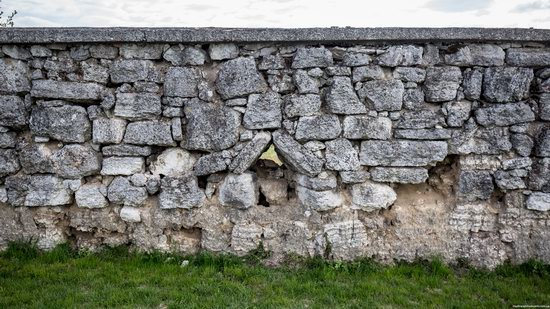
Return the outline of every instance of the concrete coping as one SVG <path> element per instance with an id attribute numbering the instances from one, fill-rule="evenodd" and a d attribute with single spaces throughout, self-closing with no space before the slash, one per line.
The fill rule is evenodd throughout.
<path id="1" fill-rule="evenodd" d="M 381 42 L 407 42 L 416 43 L 439 42 L 534 42 L 546 44 L 550 44 L 550 29 L 500 28 L 353 28 L 349 27 L 311 28 L 124 28 L 115 27 L 111 28 L 0 28 L 0 44 L 29 44 L 52 43 L 105 43 L 109 42 L 132 43 L 201 43 L 244 42 L 253 43 L 270 42 L 293 43 L 297 42 L 312 43 L 358 43 Z"/>

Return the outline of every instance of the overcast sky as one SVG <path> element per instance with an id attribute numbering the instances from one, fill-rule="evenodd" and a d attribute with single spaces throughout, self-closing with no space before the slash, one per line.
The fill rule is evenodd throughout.
<path id="1" fill-rule="evenodd" d="M 359 0 L 168 0 L 2 0 L 3 11 L 10 11 L 15 9 L 19 12 L 15 20 L 16 26 L 25 27 L 64 26 L 145 26 L 204 27 L 208 26 L 223 27 L 326 27 L 333 26 L 378 27 L 514 27 L 550 28 L 550 0 Z"/>

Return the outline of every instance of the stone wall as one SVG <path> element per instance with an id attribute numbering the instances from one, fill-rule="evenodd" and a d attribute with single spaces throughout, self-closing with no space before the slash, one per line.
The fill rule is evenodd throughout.
<path id="1" fill-rule="evenodd" d="M 48 30 L 38 39 L 23 28 L 1 31 L 0 80 L 0 248 L 15 239 L 33 239 L 45 250 L 65 241 L 86 249 L 125 244 L 144 250 L 167 250 L 191 254 L 200 250 L 245 254 L 262 244 L 275 262 L 290 254 L 349 260 L 365 256 L 388 262 L 440 255 L 449 262 L 462 257 L 477 265 L 492 267 L 507 260 L 517 263 L 533 257 L 550 263 L 550 53 L 548 32 L 528 30 L 503 37 L 491 37 L 492 30 L 455 32 L 439 28 L 441 38 L 410 39 L 392 36 L 385 41 L 367 36 L 346 40 L 345 29 L 340 40 L 314 39 L 310 30 L 288 30 L 289 39 L 268 35 L 264 38 L 190 41 L 135 39 L 130 29 L 126 38 L 115 42 L 100 29 L 85 30 L 102 34 L 87 41 L 75 42 L 71 35 L 83 30 Z M 227 35 L 227 30 L 204 29 L 210 33 Z"/>

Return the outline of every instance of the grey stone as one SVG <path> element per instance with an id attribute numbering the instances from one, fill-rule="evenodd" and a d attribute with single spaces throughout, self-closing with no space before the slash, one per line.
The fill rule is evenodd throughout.
<path id="1" fill-rule="evenodd" d="M 506 128 L 493 127 L 491 128 L 476 128 L 462 132 L 453 136 L 450 146 L 450 153 L 467 154 L 500 154 L 511 150 L 512 146 L 510 142 L 510 136 Z"/>
<path id="2" fill-rule="evenodd" d="M 45 144 L 30 143 L 21 148 L 19 152 L 19 160 L 22 167 L 24 173 L 28 174 L 43 173 L 54 173 L 54 167 L 51 158 L 53 155 L 55 150 Z"/>
<path id="3" fill-rule="evenodd" d="M 100 144 L 117 144 L 121 142 L 124 136 L 126 126 L 127 122 L 125 120 L 116 118 L 107 118 L 101 117 L 93 121 L 92 139 L 93 143 Z"/>
<path id="4" fill-rule="evenodd" d="M 301 116 L 310 116 L 318 113 L 321 107 L 321 100 L 319 95 L 313 94 L 300 95 L 292 94 L 284 97 L 284 111 L 286 116 L 290 118 Z"/>
<path id="5" fill-rule="evenodd" d="M 393 78 L 401 80 L 405 82 L 411 82 L 420 83 L 424 81 L 425 80 L 426 72 L 425 70 L 421 68 L 409 67 L 398 67 L 394 69 L 393 74 Z"/>
<path id="6" fill-rule="evenodd" d="M 464 93 L 465 98 L 469 100 L 476 100 L 480 99 L 482 88 L 483 73 L 478 69 L 469 69 L 469 68 L 465 70 L 463 83 Z"/>
<path id="7" fill-rule="evenodd" d="M 298 48 L 294 56 L 292 64 L 292 69 L 301 69 L 305 68 L 326 67 L 333 65 L 333 60 L 332 53 L 327 49 L 323 47 L 313 47 L 311 48 Z"/>
<path id="8" fill-rule="evenodd" d="M 326 70 L 327 74 L 330 76 L 351 76 L 351 73 L 352 71 L 350 67 L 346 67 L 335 66 L 331 67 L 327 67 Z"/>
<path id="9" fill-rule="evenodd" d="M 224 104 L 227 106 L 233 107 L 236 106 L 246 106 L 248 101 L 246 98 L 236 98 L 238 99 L 233 99 L 225 101 Z"/>
<path id="10" fill-rule="evenodd" d="M 260 178 L 258 180 L 260 188 L 261 193 L 265 196 L 267 202 L 271 204 L 279 205 L 285 205 L 288 201 L 288 184 L 286 180 L 282 179 Z"/>
<path id="11" fill-rule="evenodd" d="M 390 46 L 384 54 L 378 56 L 377 60 L 379 65 L 391 67 L 402 66 L 409 66 L 418 65 L 422 64 L 423 48 L 421 47 L 410 45 L 399 45 L 395 46 Z"/>
<path id="12" fill-rule="evenodd" d="M 395 191 L 388 185 L 376 183 L 369 181 L 367 181 L 361 184 L 356 184 L 351 187 L 352 207 L 358 209 L 368 212 L 377 211 L 375 210 L 385 209 L 392 205 L 396 201 L 397 197 Z"/>
<path id="13" fill-rule="evenodd" d="M 472 202 L 478 200 L 486 200 L 490 198 L 494 190 L 494 186 L 492 177 L 490 171 L 464 170 L 460 172 L 458 179 L 457 194 L 459 199 L 469 202 Z"/>
<path id="14" fill-rule="evenodd" d="M 111 81 L 114 83 L 124 83 L 140 81 L 154 81 L 154 77 L 155 71 L 153 62 L 148 60 L 115 60 L 112 64 L 109 71 L 110 73 Z"/>
<path id="15" fill-rule="evenodd" d="M 217 107 L 213 105 L 198 102 L 193 102 L 186 105 L 185 112 L 188 121 L 186 127 L 185 147 L 190 150 L 219 151 L 231 147 L 237 143 L 239 138 L 238 131 L 240 124 L 240 117 L 239 113 L 230 108 L 224 107 Z"/>
<path id="16" fill-rule="evenodd" d="M 210 44 L 209 47 L 209 54 L 211 59 L 214 60 L 219 60 L 232 59 L 238 57 L 239 53 L 239 49 L 238 48 L 235 44 L 227 43 L 220 43 L 216 44 Z"/>
<path id="17" fill-rule="evenodd" d="M 29 50 L 25 47 L 17 45 L 3 45 L 2 48 L 2 52 L 6 55 L 13 59 L 26 60 L 32 58 L 32 56 Z"/>
<path id="18" fill-rule="evenodd" d="M 235 97 L 239 97 L 254 93 L 261 93 L 267 91 L 267 85 L 264 79 L 257 69 L 256 64 L 253 58 L 244 57 L 240 57 L 228 61 L 222 64 L 216 80 L 216 88 L 222 99 L 227 100 Z"/>
<path id="19" fill-rule="evenodd" d="M 396 111 L 401 109 L 403 101 L 404 86 L 402 82 L 398 80 L 376 80 L 365 82 L 362 88 L 358 91 L 359 97 L 367 102 L 369 107 L 377 111 Z"/>
<path id="20" fill-rule="evenodd" d="M 80 187 L 75 193 L 75 200 L 78 207 L 87 208 L 106 208 L 109 204 L 105 196 L 107 193 L 107 188 L 103 184 L 97 183 L 91 184 L 86 184 Z"/>
<path id="21" fill-rule="evenodd" d="M 375 167 L 370 170 L 371 179 L 378 182 L 402 183 L 411 184 L 416 184 L 423 183 L 427 180 L 428 176 L 428 170 L 424 168 L 413 168 L 391 167 Z"/>
<path id="22" fill-rule="evenodd" d="M 364 170 L 359 170 L 355 171 L 340 171 L 339 173 L 343 184 L 353 184 L 362 183 L 369 179 L 370 179 L 370 174 L 368 171 Z"/>
<path id="23" fill-rule="evenodd" d="M 306 71 L 302 70 L 295 70 L 293 76 L 293 81 L 296 86 L 298 94 L 319 94 L 319 81 L 314 78 L 308 75 Z"/>
<path id="24" fill-rule="evenodd" d="M 424 93 L 420 87 L 414 87 L 416 88 L 405 89 L 403 97 L 403 106 L 404 108 L 413 110 L 421 107 L 424 103 Z"/>
<path id="25" fill-rule="evenodd" d="M 527 209 L 529 209 L 539 211 L 549 211 L 550 209 L 550 193 L 533 192 L 527 199 L 526 204 Z"/>
<path id="26" fill-rule="evenodd" d="M 6 178 L 5 184 L 7 192 L 9 204 L 15 206 L 28 206 L 32 207 L 37 206 L 58 206 L 71 204 L 73 200 L 72 191 L 65 187 L 61 178 L 50 175 L 18 175 L 16 176 L 11 176 Z"/>
<path id="27" fill-rule="evenodd" d="M 148 194 L 146 189 L 142 187 L 134 187 L 126 177 L 118 176 L 113 179 L 108 188 L 107 192 L 107 196 L 108 200 L 112 203 L 119 204 L 126 206 L 131 206 L 135 207 L 140 206 L 145 203 L 148 197 Z"/>
<path id="28" fill-rule="evenodd" d="M 0 148 L 14 148 L 16 145 L 16 137 L 17 137 L 15 132 L 8 132 L 4 133 L 0 133 Z"/>
<path id="29" fill-rule="evenodd" d="M 528 97 L 530 85 L 534 77 L 533 70 L 528 68 L 508 67 L 498 67 L 496 68 L 488 68 L 485 70 L 483 82 L 483 96 L 487 101 L 494 102 L 511 102 L 523 100 Z"/>
<path id="30" fill-rule="evenodd" d="M 457 95 L 457 91 L 462 80 L 462 71 L 457 67 L 452 67 L 449 66 L 445 67 L 431 67 L 426 70 L 426 79 L 424 85 L 425 98 L 427 102 L 441 102 L 454 100 Z"/>
<path id="31" fill-rule="evenodd" d="M 145 163 L 143 157 L 120 157 L 114 156 L 104 158 L 101 171 L 101 175 L 127 175 L 129 176 L 138 173 L 143 172 L 145 167 Z"/>
<path id="32" fill-rule="evenodd" d="M 351 81 L 349 77 L 334 77 L 326 93 L 325 99 L 328 111 L 337 114 L 357 114 L 366 113 L 366 108 L 364 104 L 360 102 L 353 88 Z"/>
<path id="33" fill-rule="evenodd" d="M 297 140 L 301 141 L 316 140 L 326 140 L 333 139 L 339 136 L 342 130 L 338 116 L 334 115 L 324 114 L 326 115 L 308 116 L 304 116 L 299 118 L 298 123 L 296 128 L 296 132 L 295 136 Z"/>
<path id="34" fill-rule="evenodd" d="M 79 102 L 98 101 L 102 99 L 102 95 L 105 90 L 104 86 L 94 83 L 85 83 L 71 82 L 47 80 L 36 80 L 32 82 L 31 96 L 38 98 L 43 98 L 62 99 Z"/>
<path id="35" fill-rule="evenodd" d="M 246 129 L 262 129 L 277 128 L 281 127 L 282 115 L 282 100 L 279 94 L 275 92 L 268 92 L 264 94 L 251 94 L 248 99 L 248 104 L 243 119 L 243 124 Z"/>
<path id="36" fill-rule="evenodd" d="M 541 120 L 550 121 L 550 93 L 545 93 L 540 95 L 539 104 L 539 115 L 541 119 Z"/>
<path id="37" fill-rule="evenodd" d="M 432 129 L 399 129 L 395 130 L 394 135 L 395 138 L 404 139 L 429 140 L 444 140 L 452 138 L 453 134 L 453 130 L 451 130 L 444 128 L 434 128 Z"/>
<path id="38" fill-rule="evenodd" d="M 8 175 L 17 173 L 21 167 L 18 158 L 16 151 L 12 149 L 0 149 L 0 177 Z"/>
<path id="39" fill-rule="evenodd" d="M 87 60 L 90 56 L 89 48 L 84 46 L 74 46 L 76 47 L 71 47 L 69 52 L 72 59 L 76 61 L 82 61 Z"/>
<path id="40" fill-rule="evenodd" d="M 327 211 L 339 207 L 343 202 L 343 200 L 339 193 L 333 190 L 319 191 L 312 190 L 308 188 L 301 186 L 297 186 L 296 189 L 297 196 L 300 204 L 308 208 L 318 211 Z"/>
<path id="41" fill-rule="evenodd" d="M 176 145 L 172 138 L 171 129 L 171 122 L 167 121 L 140 121 L 129 123 L 127 126 L 124 138 L 125 143 L 140 145 L 172 146 Z"/>
<path id="42" fill-rule="evenodd" d="M 241 174 L 247 170 L 251 166 L 252 166 L 265 150 L 268 147 L 271 140 L 271 134 L 268 132 L 258 132 L 251 141 L 244 146 L 238 154 L 233 160 L 229 166 L 231 171 L 236 174 Z"/>
<path id="43" fill-rule="evenodd" d="M 450 102 L 445 104 L 444 108 L 447 114 L 447 125 L 451 127 L 462 127 L 466 121 L 470 118 L 470 114 L 472 105 L 470 101 L 456 101 L 454 102 Z"/>
<path id="44" fill-rule="evenodd" d="M 532 138 L 525 134 L 512 134 L 510 137 L 510 141 L 512 145 L 512 147 L 516 152 L 518 155 L 526 157 L 530 155 L 534 146 L 534 142 Z"/>
<path id="45" fill-rule="evenodd" d="M 30 49 L 31 55 L 34 57 L 51 57 L 53 54 L 52 50 L 46 47 L 38 45 L 32 45 Z"/>
<path id="46" fill-rule="evenodd" d="M 524 180 L 515 173 L 515 171 L 507 171 L 497 170 L 494 175 L 496 185 L 502 190 L 514 190 L 527 188 L 526 187 Z"/>
<path id="47" fill-rule="evenodd" d="M 140 146 L 120 144 L 118 145 L 114 145 L 106 146 L 102 147 L 102 151 L 103 155 L 108 156 L 149 156 L 151 153 L 151 147 L 147 146 Z"/>
<path id="48" fill-rule="evenodd" d="M 109 81 L 109 75 L 108 68 L 98 64 L 94 59 L 90 61 L 82 62 L 81 66 L 83 74 L 83 80 L 86 81 L 95 82 L 105 84 Z"/>
<path id="49" fill-rule="evenodd" d="M 172 46 L 165 51 L 164 50 L 163 58 L 170 63 L 175 66 L 190 65 L 196 66 L 197 65 L 203 65 L 206 61 L 206 53 L 202 49 L 193 47 Z"/>
<path id="50" fill-rule="evenodd" d="M 91 126 L 87 114 L 86 109 L 80 106 L 73 106 L 65 105 L 63 106 L 45 107 L 37 106 L 32 109 L 30 121 L 30 130 L 35 135 L 49 137 L 64 142 L 82 143 L 90 139 L 91 135 Z"/>
<path id="51" fill-rule="evenodd" d="M 365 66 L 357 67 L 353 68 L 352 76 L 352 80 L 353 82 L 357 82 L 373 80 L 377 80 L 384 79 L 385 75 L 384 72 L 380 66 L 376 65 L 368 65 L 370 66 Z"/>
<path id="52" fill-rule="evenodd" d="M 300 174 L 296 174 L 294 179 L 297 185 L 313 190 L 320 191 L 336 189 L 337 187 L 337 179 L 334 173 L 325 171 L 314 177 L 311 177 L 307 175 Z"/>
<path id="53" fill-rule="evenodd" d="M 450 65 L 461 66 L 467 66 L 472 65 L 473 60 L 472 57 L 470 49 L 468 46 L 463 46 L 459 47 L 451 46 L 450 48 L 453 52 L 444 55 L 444 59 L 446 64 Z"/>
<path id="54" fill-rule="evenodd" d="M 221 152 L 215 152 L 215 153 L 204 155 L 199 158 L 196 162 L 194 166 L 194 174 L 198 176 L 203 176 L 223 171 L 227 169 L 227 162 L 226 164 L 227 157 Z"/>
<path id="55" fill-rule="evenodd" d="M 284 131 L 278 130 L 273 133 L 272 136 L 276 151 L 282 158 L 286 164 L 287 164 L 296 171 L 309 176 L 316 176 L 321 172 L 324 162 L 300 144 Z"/>
<path id="56" fill-rule="evenodd" d="M 113 46 L 103 44 L 100 44 L 96 45 L 91 45 L 89 49 L 90 53 L 90 54 L 93 58 L 106 59 L 115 59 L 118 55 L 118 48 Z"/>
<path id="57" fill-rule="evenodd" d="M 285 62 L 283 58 L 280 54 L 275 54 L 277 55 L 267 55 L 263 57 L 258 67 L 260 71 L 261 70 L 277 70 L 284 69 L 285 67 Z"/>
<path id="58" fill-rule="evenodd" d="M 370 62 L 370 57 L 368 54 L 364 53 L 351 51 L 347 51 L 343 56 L 342 60 L 341 65 L 346 66 L 352 67 L 363 66 L 368 65 Z"/>
<path id="59" fill-rule="evenodd" d="M 160 59 L 162 55 L 163 46 L 159 44 L 124 44 L 120 46 L 119 50 L 121 58 L 128 59 Z"/>
<path id="60" fill-rule="evenodd" d="M 8 202 L 8 198 L 6 188 L 4 186 L 0 186 L 0 203 L 6 203 Z"/>
<path id="61" fill-rule="evenodd" d="M 441 58 L 439 52 L 439 47 L 432 44 L 426 44 L 424 48 L 423 61 L 422 59 L 423 65 L 429 66 L 432 65 L 436 65 L 440 63 L 441 62 Z"/>
<path id="62" fill-rule="evenodd" d="M 127 206 L 123 206 L 125 207 L 122 207 L 119 214 L 121 219 L 126 222 L 134 223 L 138 223 L 141 222 L 141 214 L 139 209 L 134 207 Z"/>
<path id="63" fill-rule="evenodd" d="M 500 46 L 491 44 L 473 44 L 460 48 L 456 53 L 445 55 L 446 64 L 462 66 L 503 66 L 505 54 L 503 50 Z"/>
<path id="64" fill-rule="evenodd" d="M 340 138 L 335 140 L 326 142 L 326 150 L 325 154 L 326 162 L 326 167 L 327 169 L 340 171 L 345 170 L 355 170 L 359 169 L 360 165 L 357 152 L 353 147 L 352 143 L 346 139 Z"/>
<path id="65" fill-rule="evenodd" d="M 550 126 L 546 126 L 548 127 L 542 127 L 540 131 L 537 135 L 535 145 L 535 155 L 539 157 L 550 157 Z"/>
<path id="66" fill-rule="evenodd" d="M 508 65 L 522 67 L 541 67 L 550 65 L 550 49 L 546 48 L 508 48 L 506 56 L 506 61 Z"/>
<path id="67" fill-rule="evenodd" d="M 538 158 L 533 160 L 533 165 L 528 177 L 528 188 L 531 190 L 547 192 L 550 192 L 550 158 Z"/>
<path id="68" fill-rule="evenodd" d="M 403 112 L 400 118 L 398 122 L 397 120 L 396 128 L 403 129 L 417 129 L 432 128 L 439 124 L 443 121 L 438 113 L 432 110 L 426 109 L 419 109 L 417 110 L 408 110 Z"/>
<path id="69" fill-rule="evenodd" d="M 146 182 L 145 187 L 147 191 L 150 195 L 156 194 L 160 189 L 160 185 L 161 179 L 160 181 L 160 176 L 156 175 L 150 175 L 149 177 L 148 175 Z"/>
<path id="70" fill-rule="evenodd" d="M 391 141 L 365 141 L 361 142 L 360 161 L 362 165 L 373 166 L 422 166 L 431 165 L 437 162 L 444 160 L 448 151 L 446 142 L 438 141 L 419 141 L 397 140 Z"/>
<path id="71" fill-rule="evenodd" d="M 96 152 L 90 145 L 85 145 L 74 144 L 70 145 L 66 145 L 52 156 L 52 160 L 56 174 L 64 178 L 80 178 L 86 176 L 97 174 L 101 168 L 101 161 L 102 157 L 100 153 Z"/>
<path id="72" fill-rule="evenodd" d="M 249 173 L 237 174 L 228 174 L 219 187 L 219 201 L 224 206 L 228 206 L 240 209 L 247 209 L 258 204 L 259 198 L 259 189 L 255 174 Z"/>
<path id="73" fill-rule="evenodd" d="M 153 119 L 157 117 L 161 114 L 161 101 L 159 95 L 151 93 L 117 93 L 116 98 L 116 104 L 114 110 L 114 115 L 123 118 L 134 120 L 140 120 Z"/>
<path id="74" fill-rule="evenodd" d="M 194 175 L 188 174 L 183 174 L 183 175 L 176 177 L 169 176 L 165 177 L 161 180 L 161 188 L 159 198 L 159 205 L 161 209 L 171 209 L 178 208 L 189 209 L 202 206 L 202 204 L 205 199 L 205 193 L 199 188 L 197 179 Z"/>
<path id="75" fill-rule="evenodd" d="M 532 164 L 532 159 L 527 157 L 521 157 L 517 158 L 514 158 L 502 161 L 502 168 L 505 170 L 518 169 L 525 168 L 530 169 Z"/>
<path id="76" fill-rule="evenodd" d="M 484 108 L 480 108 L 475 111 L 476 121 L 483 126 L 508 126 L 521 123 L 531 122 L 535 120 L 535 115 L 528 104 L 522 103 L 510 103 L 506 104 L 501 104 Z"/>
<path id="77" fill-rule="evenodd" d="M 153 175 L 178 176 L 183 174 L 188 173 L 192 170 L 196 160 L 189 152 L 183 149 L 179 148 L 170 148 L 165 150 L 158 156 L 154 162 L 152 162 L 149 168 Z"/>
<path id="78" fill-rule="evenodd" d="M 198 69 L 185 67 L 171 67 L 166 74 L 164 86 L 164 95 L 168 96 L 179 97 L 198 97 L 198 85 L 201 79 L 200 71 Z"/>
<path id="79" fill-rule="evenodd" d="M 385 117 L 356 116 L 346 116 L 343 121 L 343 137 L 350 139 L 390 139 L 391 137 L 392 122 L 389 118 Z"/>
<path id="80" fill-rule="evenodd" d="M 20 127 L 25 126 L 28 122 L 28 113 L 25 106 L 25 102 L 21 98 L 17 96 L 8 95 L 6 96 L 0 96 L 0 126 L 16 127 Z"/>

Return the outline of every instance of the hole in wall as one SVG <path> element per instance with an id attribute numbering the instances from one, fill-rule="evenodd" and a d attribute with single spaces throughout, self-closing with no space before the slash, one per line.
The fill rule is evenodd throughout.
<path id="1" fill-rule="evenodd" d="M 198 176 L 197 179 L 199 188 L 203 189 L 204 190 L 206 189 L 208 181 L 208 175 L 204 175 L 206 176 Z"/>
<path id="2" fill-rule="evenodd" d="M 263 193 L 262 190 L 260 190 L 259 195 L 259 200 L 258 205 L 260 205 L 266 207 L 270 207 L 270 203 L 268 202 L 266 197 Z"/>

